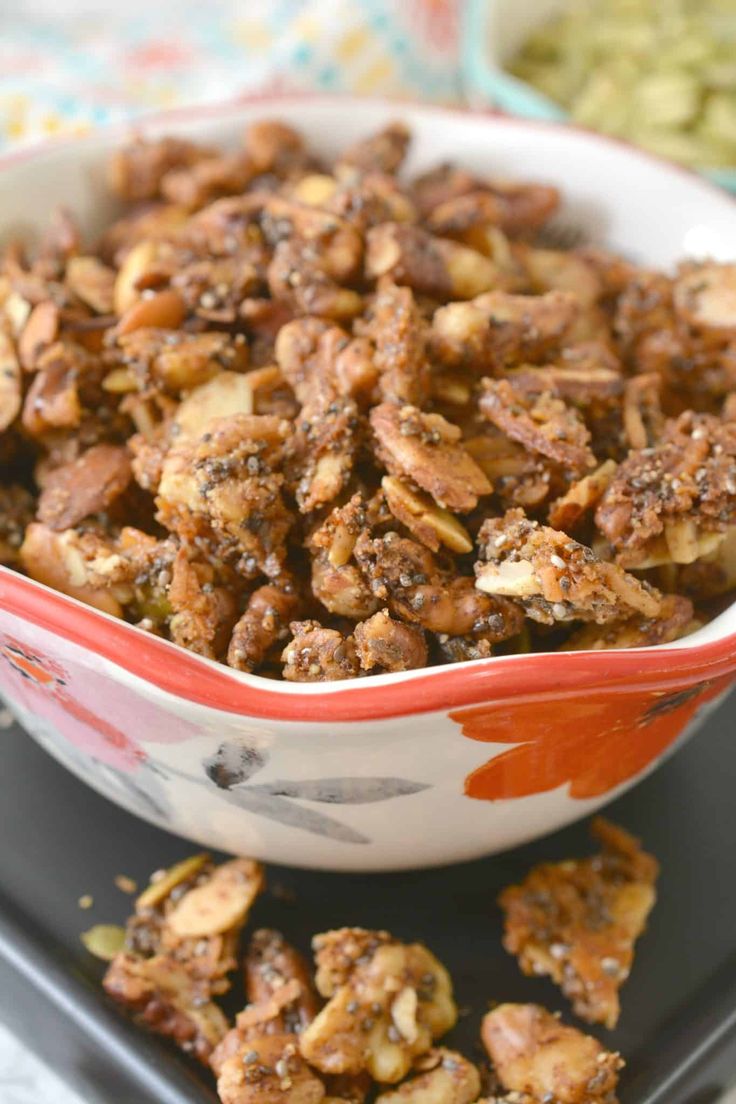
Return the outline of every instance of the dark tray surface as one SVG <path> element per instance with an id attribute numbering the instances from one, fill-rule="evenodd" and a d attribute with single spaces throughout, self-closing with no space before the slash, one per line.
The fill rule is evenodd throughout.
<path id="1" fill-rule="evenodd" d="M 99 989 L 101 966 L 82 948 L 78 933 L 95 922 L 123 922 L 131 901 L 113 885 L 113 876 L 123 872 L 144 885 L 148 873 L 191 852 L 194 847 L 123 812 L 75 780 L 16 727 L 0 732 L 4 752 L 0 792 L 0 1017 L 79 1088 L 88 1104 L 181 1104 L 214 1099 L 207 1077 L 164 1043 L 143 1034 L 110 1006 Z M 609 815 L 639 835 L 662 863 L 658 902 L 639 946 L 635 968 L 623 991 L 623 1013 L 618 1030 L 600 1035 L 629 1059 L 620 1090 L 624 1104 L 659 1104 L 711 1100 L 736 1074 L 736 793 L 736 697 L 710 717 L 704 730 L 647 781 L 610 807 Z M 536 1000 L 569 1015 L 567 1003 L 550 983 L 524 977 L 500 945 L 500 915 L 494 903 L 499 888 L 521 877 L 533 862 L 583 854 L 590 848 L 584 823 L 504 855 L 441 870 L 387 875 L 320 874 L 273 867 L 268 871 L 271 890 L 255 907 L 252 924 L 279 927 L 305 951 L 313 932 L 346 924 L 388 928 L 401 936 L 425 941 L 452 970 L 459 1005 L 470 1009 L 450 1039 L 470 1054 L 477 1045 L 479 1019 L 489 1000 Z M 77 901 L 83 893 L 94 896 L 94 908 L 81 912 Z"/>

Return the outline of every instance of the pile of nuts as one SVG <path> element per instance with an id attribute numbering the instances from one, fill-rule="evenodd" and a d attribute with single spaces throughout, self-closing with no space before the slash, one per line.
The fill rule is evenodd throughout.
<path id="1" fill-rule="evenodd" d="M 103 982 L 106 992 L 148 1029 L 169 1038 L 213 1071 L 222 1104 L 362 1104 L 368 1098 L 386 1104 L 468 1104 L 492 1098 L 515 1104 L 612 1104 L 622 1058 L 537 1004 L 499 1004 L 484 1016 L 480 1034 L 489 1062 L 481 1068 L 456 1051 L 437 1044 L 454 1027 L 458 1017 L 450 974 L 424 944 L 401 942 L 386 931 L 344 927 L 313 938 L 314 968 L 277 931 L 260 929 L 251 936 L 241 967 L 247 1004 L 231 1023 L 218 1003 L 240 965 L 239 940 L 250 911 L 265 883 L 262 867 L 249 859 L 234 859 L 216 867 L 206 855 L 196 855 L 152 876 L 124 930 L 102 925 L 84 935 L 85 945 L 110 962 Z M 656 861 L 624 830 L 598 818 L 592 828 L 603 849 L 596 856 L 535 867 L 521 885 L 506 888 L 499 899 L 505 914 L 505 948 L 518 956 L 521 970 L 534 976 L 549 974 L 572 1000 L 576 1014 L 587 1021 L 613 1027 L 619 1016 L 618 991 L 632 965 L 634 944 L 655 901 Z"/>
<path id="2" fill-rule="evenodd" d="M 0 561 L 111 615 L 242 671 L 299 681 L 338 680 L 523 651 L 631 646 L 670 642 L 702 625 L 736 583 L 736 265 L 685 262 L 673 276 L 646 270 L 598 249 L 545 249 L 539 238 L 561 199 L 552 186 L 484 178 L 448 163 L 409 180 L 401 173 L 411 135 L 394 122 L 325 164 L 289 125 L 264 120 L 249 127 L 242 147 L 226 153 L 177 138 L 132 141 L 109 162 L 109 185 L 125 208 L 94 245 L 85 245 L 73 220 L 61 211 L 33 256 L 16 242 L 0 258 Z"/>

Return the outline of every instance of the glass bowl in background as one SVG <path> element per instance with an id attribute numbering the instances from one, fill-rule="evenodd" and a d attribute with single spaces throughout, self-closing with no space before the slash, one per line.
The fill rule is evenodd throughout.
<path id="1" fill-rule="evenodd" d="M 551 98 L 506 70 L 505 65 L 517 53 L 532 30 L 566 7 L 566 0 L 465 0 L 461 44 L 461 60 L 464 86 L 468 100 L 473 107 L 493 107 L 516 116 L 542 121 L 569 122 L 568 112 Z M 701 174 L 713 182 L 736 193 L 736 167 L 730 168 L 704 169 Z"/>

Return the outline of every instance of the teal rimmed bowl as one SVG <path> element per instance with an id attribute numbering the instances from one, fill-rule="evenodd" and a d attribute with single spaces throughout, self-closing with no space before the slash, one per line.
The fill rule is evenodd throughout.
<path id="1" fill-rule="evenodd" d="M 467 96 L 473 107 L 492 106 L 515 116 L 550 122 L 569 122 L 568 113 L 551 99 L 528 84 L 509 73 L 504 67 L 507 60 L 514 55 L 532 29 L 563 6 L 563 0 L 466 0 L 463 17 L 461 51 L 463 79 Z M 736 193 L 736 167 L 732 169 L 704 169 L 701 174 L 714 183 Z"/>

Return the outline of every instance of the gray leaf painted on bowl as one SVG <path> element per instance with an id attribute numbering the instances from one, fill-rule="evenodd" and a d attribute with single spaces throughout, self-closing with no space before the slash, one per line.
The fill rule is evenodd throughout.
<path id="1" fill-rule="evenodd" d="M 260 787 L 243 787 L 223 791 L 222 797 L 229 802 L 258 815 L 290 827 L 298 828 L 316 835 L 351 844 L 367 844 L 371 841 L 365 836 L 352 828 L 324 814 L 293 803 L 285 797 L 264 793 Z"/>
<path id="2" fill-rule="evenodd" d="M 255 790 L 274 795 L 332 804 L 362 804 L 379 802 L 424 791 L 430 787 L 425 784 L 401 778 L 389 777 L 335 777 L 315 780 L 290 781 L 278 780 L 249 787 L 251 791 Z"/>

